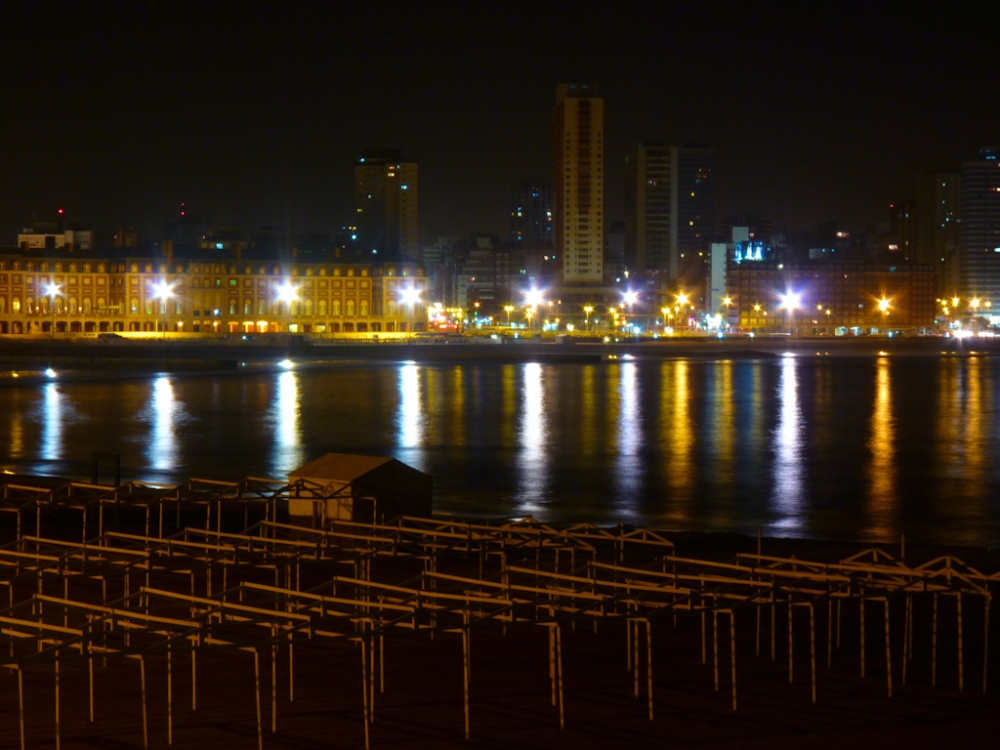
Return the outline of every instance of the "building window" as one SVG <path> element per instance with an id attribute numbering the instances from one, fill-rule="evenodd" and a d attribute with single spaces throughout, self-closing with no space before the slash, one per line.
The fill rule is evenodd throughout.
<path id="1" fill-rule="evenodd" d="M 331 314 L 334 316 L 341 316 L 341 301 L 338 299 L 334 299 L 332 302 L 332 310 Z"/>
<path id="2" fill-rule="evenodd" d="M 360 310 L 360 316 L 368 316 L 369 312 L 369 304 L 367 300 L 361 300 L 359 304 Z"/>
<path id="3" fill-rule="evenodd" d="M 346 316 L 355 316 L 355 302 L 352 298 L 346 301 Z"/>

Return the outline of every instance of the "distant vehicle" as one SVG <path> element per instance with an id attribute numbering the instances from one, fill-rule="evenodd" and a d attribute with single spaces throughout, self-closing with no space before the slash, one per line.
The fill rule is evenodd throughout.
<path id="1" fill-rule="evenodd" d="M 111 332 L 104 332 L 98 334 L 97 338 L 100 340 L 117 340 L 124 339 L 124 337 L 119 334 Z"/>

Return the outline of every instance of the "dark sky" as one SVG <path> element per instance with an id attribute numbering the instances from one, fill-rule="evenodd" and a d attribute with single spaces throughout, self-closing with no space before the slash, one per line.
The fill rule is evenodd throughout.
<path id="1" fill-rule="evenodd" d="M 352 166 L 363 147 L 395 147 L 420 163 L 422 232 L 425 239 L 477 230 L 505 231 L 509 188 L 514 181 L 550 174 L 550 127 L 555 85 L 563 81 L 598 82 L 606 98 L 607 215 L 621 217 L 623 154 L 640 139 L 705 143 L 716 147 L 717 217 L 739 211 L 758 213 L 794 231 L 833 218 L 856 226 L 878 219 L 888 202 L 906 197 L 920 172 L 953 169 L 980 145 L 1000 142 L 1000 10 L 975 11 L 971 3 L 786 2 L 602 3 L 291 2 L 248 2 L 7 3 L 0 10 L 0 241 L 11 242 L 22 223 L 60 208 L 101 228 L 130 225 L 153 234 L 182 202 L 217 225 L 292 227 L 293 231 L 333 231 L 352 217 Z"/>

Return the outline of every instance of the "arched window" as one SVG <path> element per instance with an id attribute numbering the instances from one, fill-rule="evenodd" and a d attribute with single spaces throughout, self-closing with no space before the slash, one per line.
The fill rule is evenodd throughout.
<path id="1" fill-rule="evenodd" d="M 369 312 L 369 305 L 368 300 L 362 299 L 359 304 L 360 310 L 359 312 L 361 316 L 368 316 Z"/>
<path id="2" fill-rule="evenodd" d="M 69 264 L 69 272 L 72 273 L 76 273 L 77 271 L 77 265 L 75 262 Z"/>
<path id="3" fill-rule="evenodd" d="M 167 273 L 167 268 L 166 264 L 160 264 L 159 267 L 159 271 L 162 275 L 163 274 Z"/>
<path id="4" fill-rule="evenodd" d="M 306 299 L 303 304 L 304 306 L 304 316 L 313 316 L 313 307 L 314 307 L 312 299 Z"/>
<path id="5" fill-rule="evenodd" d="M 253 273 L 252 268 L 251 266 L 247 265 L 244 269 L 244 274 L 246 275 L 250 275 Z"/>
<path id="6" fill-rule="evenodd" d="M 392 317 L 396 315 L 396 305 L 394 301 L 390 300 L 387 304 L 387 316 Z"/>
<path id="7" fill-rule="evenodd" d="M 0 296 L 0 314 L 2 314 L 6 312 L 6 297 Z"/>
<path id="8" fill-rule="evenodd" d="M 252 299 L 246 298 L 243 305 L 243 314 L 248 315 L 252 314 Z"/>
<path id="9" fill-rule="evenodd" d="M 361 270 L 361 276 L 363 277 L 367 277 L 368 275 L 368 270 L 369 269 L 365 268 Z"/>
<path id="10" fill-rule="evenodd" d="M 76 297 L 70 297 L 69 300 L 68 310 L 69 314 L 74 315 L 78 313 L 78 303 Z"/>
<path id="11" fill-rule="evenodd" d="M 292 301 L 290 304 L 290 314 L 293 316 L 298 316 L 300 313 L 300 305 L 298 301 Z"/>
<path id="12" fill-rule="evenodd" d="M 341 301 L 338 299 L 334 299 L 332 302 L 332 310 L 331 314 L 334 316 L 341 316 Z"/>
<path id="13" fill-rule="evenodd" d="M 105 298 L 101 297 L 97 297 L 97 312 L 104 312 L 106 307 L 106 303 Z"/>
<path id="14" fill-rule="evenodd" d="M 104 273 L 106 272 L 106 268 L 105 264 L 102 263 L 98 265 L 98 273 Z"/>
<path id="15" fill-rule="evenodd" d="M 346 316 L 355 316 L 355 301 L 352 299 L 348 299 L 346 302 Z"/>
<path id="16" fill-rule="evenodd" d="M 92 271 L 92 267 L 90 263 L 85 263 L 83 269 L 84 273 L 91 273 Z"/>
<path id="17" fill-rule="evenodd" d="M 46 314 L 50 312 L 50 300 L 48 296 L 44 296 L 39 300 L 40 309 L 42 313 Z"/>
<path id="18" fill-rule="evenodd" d="M 32 297 L 29 296 L 25 298 L 25 312 L 30 315 L 34 313 L 34 301 Z"/>
<path id="19" fill-rule="evenodd" d="M 237 312 L 237 303 L 236 299 L 229 299 L 228 307 L 229 315 L 235 315 Z"/>
<path id="20" fill-rule="evenodd" d="M 267 307 L 266 300 L 262 299 L 258 299 L 257 304 L 257 315 L 263 315 L 267 314 Z"/>
<path id="21" fill-rule="evenodd" d="M 145 273 L 151 273 L 153 272 L 153 268 L 152 264 L 146 264 L 144 268 Z"/>
<path id="22" fill-rule="evenodd" d="M 318 302 L 318 315 L 322 317 L 326 317 L 328 310 L 328 305 L 326 299 L 320 299 Z"/>
<path id="23" fill-rule="evenodd" d="M 40 269 L 43 273 L 48 271 L 48 263 L 43 261 L 40 265 Z"/>
<path id="24" fill-rule="evenodd" d="M 306 270 L 306 276 L 309 277 L 313 276 L 313 268 L 311 267 L 307 267 Z"/>
<path id="25" fill-rule="evenodd" d="M 58 274 L 59 273 L 63 272 L 63 264 L 57 262 L 55 265 L 55 270 Z"/>
<path id="26" fill-rule="evenodd" d="M 176 273 L 180 274 L 184 272 L 184 268 L 183 265 L 179 264 L 176 267 Z"/>
<path id="27" fill-rule="evenodd" d="M 144 300 L 144 315 L 153 315 L 153 309 L 152 300 Z"/>
<path id="28" fill-rule="evenodd" d="M 339 277 L 341 274 L 341 269 L 339 268 L 335 268 L 334 270 L 334 274 L 332 274 L 336 277 Z"/>
<path id="29" fill-rule="evenodd" d="M 12 305 L 11 305 L 13 313 L 19 313 L 21 310 L 21 301 L 19 297 L 13 297 L 12 300 Z"/>
<path id="30" fill-rule="evenodd" d="M 91 299 L 88 297 L 83 299 L 83 314 L 91 314 Z"/>
<path id="31" fill-rule="evenodd" d="M 323 277 L 327 276 L 327 268 L 323 267 L 319 269 L 319 274 L 322 278 Z"/>
<path id="32" fill-rule="evenodd" d="M 137 263 L 132 263 L 134 264 L 131 264 L 130 270 L 132 273 L 136 273 L 139 271 L 139 267 Z"/>
<path id="33" fill-rule="evenodd" d="M 34 268 L 34 263 L 29 261 L 26 265 L 26 270 L 29 271 L 34 271 L 35 267 Z"/>
<path id="34" fill-rule="evenodd" d="M 137 298 L 133 297 L 130 301 L 130 314 L 137 314 L 139 309 L 139 302 Z"/>

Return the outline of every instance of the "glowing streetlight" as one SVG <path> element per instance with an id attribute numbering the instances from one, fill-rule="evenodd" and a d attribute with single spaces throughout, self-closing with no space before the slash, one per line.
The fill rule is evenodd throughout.
<path id="1" fill-rule="evenodd" d="M 879 311 L 887 315 L 890 309 L 891 305 L 891 300 L 883 297 L 878 300 L 877 304 Z"/>
<path id="2" fill-rule="evenodd" d="M 676 298 L 677 305 L 682 307 L 687 305 L 689 302 L 689 296 L 684 293 L 679 293 Z"/>
<path id="3" fill-rule="evenodd" d="M 973 298 L 970 302 L 970 306 L 974 311 L 978 310 L 979 307 L 981 303 L 979 299 L 977 298 Z"/>
<path id="4" fill-rule="evenodd" d="M 165 341 L 167 326 L 167 314 L 168 300 L 174 297 L 173 285 L 164 280 L 153 285 L 152 289 L 154 298 L 160 301 L 160 305 L 163 313 L 163 323 L 162 327 L 163 335 L 162 337 Z"/>
<path id="5" fill-rule="evenodd" d="M 50 283 L 45 288 L 45 293 L 50 299 L 52 318 L 51 334 L 54 338 L 56 325 L 55 321 L 56 309 L 56 300 L 59 294 L 60 294 L 61 286 L 54 283 Z"/>
<path id="6" fill-rule="evenodd" d="M 589 331 L 589 320 L 590 314 L 594 311 L 594 307 L 591 305 L 587 305 L 583 308 L 585 313 L 586 319 L 586 330 Z"/>
<path id="7" fill-rule="evenodd" d="M 544 297 L 541 291 L 533 289 L 525 293 L 525 305 L 533 309 L 545 303 Z"/>
<path id="8" fill-rule="evenodd" d="M 408 338 L 412 331 L 412 319 L 414 310 L 416 306 L 420 301 L 421 290 L 412 286 L 399 290 L 399 299 L 403 305 L 407 307 L 408 323 Z"/>
<path id="9" fill-rule="evenodd" d="M 279 302 L 284 304 L 286 316 L 286 329 L 290 329 L 291 303 L 298 301 L 298 289 L 286 280 L 283 285 L 277 288 L 276 295 Z"/>
<path id="10" fill-rule="evenodd" d="M 960 298 L 956 296 L 951 299 L 951 306 L 954 308 L 958 308 L 960 302 Z"/>
<path id="11" fill-rule="evenodd" d="M 794 334 L 794 311 L 801 307 L 801 293 L 789 291 L 784 295 L 780 295 L 778 309 L 784 309 L 788 312 L 789 332 L 790 336 Z"/>
<path id="12" fill-rule="evenodd" d="M 515 309 L 512 304 L 504 305 L 504 309 L 507 314 L 508 320 L 508 328 L 512 327 L 511 326 L 511 314 Z"/>

